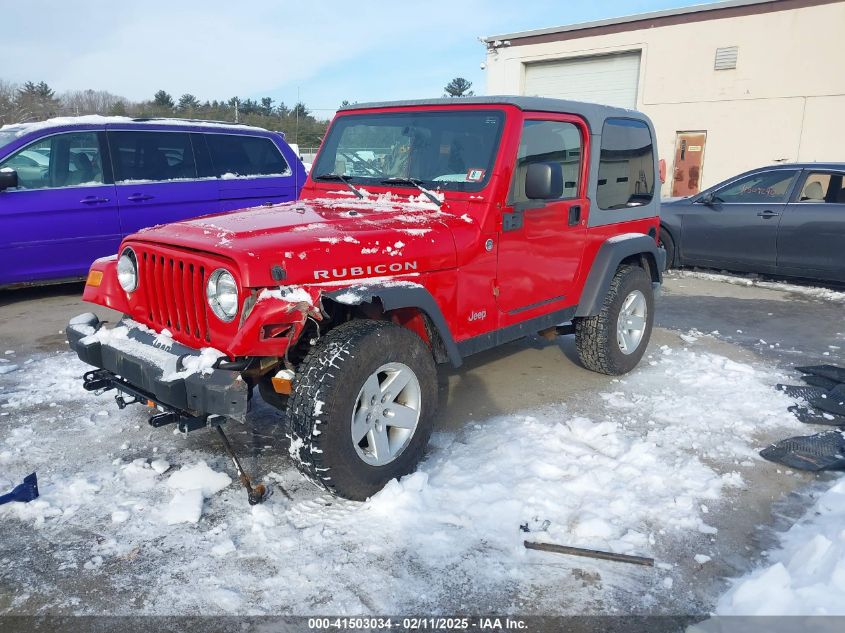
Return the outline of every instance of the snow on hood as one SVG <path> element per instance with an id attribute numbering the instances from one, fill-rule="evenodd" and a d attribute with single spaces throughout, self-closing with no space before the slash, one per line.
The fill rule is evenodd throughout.
<path id="1" fill-rule="evenodd" d="M 143 230 L 129 238 L 227 255 L 250 263 L 246 270 L 240 270 L 245 286 L 254 287 L 279 284 L 270 278 L 270 267 L 281 264 L 286 272 L 286 284 L 319 282 L 314 270 L 346 269 L 410 261 L 416 262 L 418 272 L 445 269 L 456 265 L 456 251 L 448 223 L 467 221 L 442 209 L 423 195 L 407 197 L 386 193 L 359 199 L 337 192 L 338 196 L 304 200 L 201 217 Z"/>

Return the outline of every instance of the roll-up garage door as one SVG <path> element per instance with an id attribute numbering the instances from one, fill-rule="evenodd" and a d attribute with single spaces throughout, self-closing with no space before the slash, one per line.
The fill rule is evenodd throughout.
<path id="1" fill-rule="evenodd" d="M 526 64 L 525 73 L 524 94 L 530 96 L 541 96 L 592 102 L 634 109 L 636 106 L 640 59 L 639 51 L 620 54 L 571 58 L 570 59 Z"/>

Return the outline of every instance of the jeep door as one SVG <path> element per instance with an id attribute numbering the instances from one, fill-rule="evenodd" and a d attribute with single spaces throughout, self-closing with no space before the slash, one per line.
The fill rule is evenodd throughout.
<path id="1" fill-rule="evenodd" d="M 845 281 L 845 172 L 832 170 L 806 170 L 802 175 L 800 184 L 785 210 L 780 222 L 777 243 L 777 270 L 781 274 Z"/>
<path id="2" fill-rule="evenodd" d="M 0 161 L 0 168 L 14 168 L 18 175 L 18 188 L 0 191 L 0 285 L 85 276 L 93 259 L 116 253 L 121 237 L 116 197 L 105 146 L 104 133 L 93 130 L 82 131 L 54 133 L 35 140 Z"/>
<path id="3" fill-rule="evenodd" d="M 685 264 L 726 267 L 738 270 L 758 272 L 776 272 L 778 225 L 799 170 L 778 169 L 758 171 L 713 190 L 698 198 L 684 214 L 682 220 L 682 257 Z"/>
<path id="4" fill-rule="evenodd" d="M 202 135 L 206 140 L 213 167 L 213 174 L 219 178 L 218 185 L 221 210 L 226 211 L 254 206 L 284 202 L 296 199 L 298 193 L 293 169 L 282 154 L 278 146 L 269 137 L 230 133 L 207 133 Z"/>
<path id="5" fill-rule="evenodd" d="M 110 129 L 108 139 L 113 162 L 122 231 L 127 235 L 143 228 L 213 213 L 220 211 L 216 179 L 211 176 L 202 177 L 197 169 L 204 164 L 200 151 L 195 155 L 190 133 L 183 131 Z"/>
<path id="6" fill-rule="evenodd" d="M 503 209 L 502 226 L 498 248 L 498 306 L 504 312 L 515 317 L 529 310 L 566 302 L 573 290 L 585 241 L 587 201 L 584 171 L 584 140 L 587 136 L 585 125 L 579 118 L 563 115 L 528 116 L 524 122 L 510 191 L 506 205 Z M 562 188 L 554 199 L 530 199 L 526 191 L 526 178 L 529 166 L 537 163 L 559 166 L 562 176 Z"/>

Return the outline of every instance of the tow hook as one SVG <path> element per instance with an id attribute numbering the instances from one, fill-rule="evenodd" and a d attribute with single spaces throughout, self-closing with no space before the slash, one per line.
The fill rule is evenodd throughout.
<path id="1" fill-rule="evenodd" d="M 240 462 L 223 430 L 221 425 L 217 424 L 216 428 L 220 436 L 226 451 L 232 460 L 241 483 L 247 491 L 249 505 L 256 505 L 265 501 L 268 496 L 268 489 L 262 484 L 252 485 L 252 480 L 242 467 Z"/>

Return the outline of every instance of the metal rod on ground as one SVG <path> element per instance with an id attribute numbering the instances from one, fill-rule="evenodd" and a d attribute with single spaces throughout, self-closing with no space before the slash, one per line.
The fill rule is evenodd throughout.
<path id="1" fill-rule="evenodd" d="M 524 541 L 524 548 L 542 551 L 585 557 L 622 562 L 646 566 L 654 566 L 654 559 L 645 557 L 635 556 L 574 547 L 547 543 L 541 543 L 528 541 Z"/>
<path id="2" fill-rule="evenodd" d="M 267 488 L 262 484 L 258 484 L 253 486 L 250 478 L 243 469 L 238 458 L 234 452 L 222 428 L 218 425 L 216 428 L 223 442 L 226 451 L 231 458 L 235 466 L 240 481 L 246 489 L 248 493 L 248 501 L 250 505 L 255 505 L 264 501 L 267 494 Z"/>

